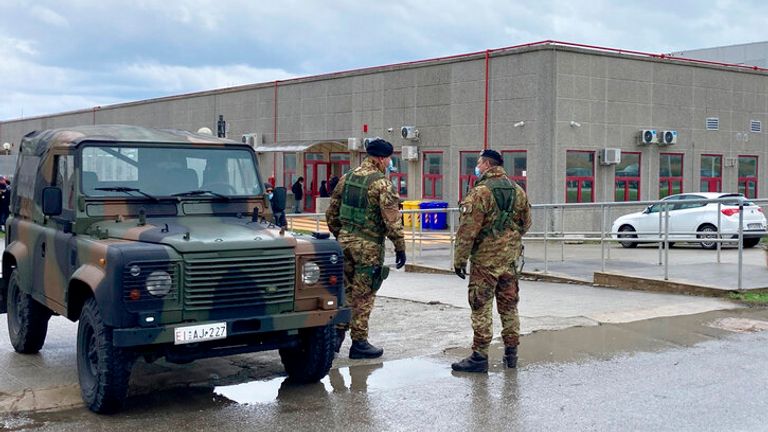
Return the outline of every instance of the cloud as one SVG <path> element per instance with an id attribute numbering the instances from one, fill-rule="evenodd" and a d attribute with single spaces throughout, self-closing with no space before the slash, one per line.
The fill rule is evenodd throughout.
<path id="1" fill-rule="evenodd" d="M 30 14 L 46 24 L 50 24 L 57 27 L 69 27 L 69 21 L 65 17 L 50 9 L 39 5 L 34 5 L 30 10 Z"/>

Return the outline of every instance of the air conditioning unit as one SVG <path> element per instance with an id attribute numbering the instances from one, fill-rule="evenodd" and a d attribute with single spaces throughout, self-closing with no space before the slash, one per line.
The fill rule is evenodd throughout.
<path id="1" fill-rule="evenodd" d="M 643 145 L 653 144 L 658 143 L 658 138 L 656 129 L 649 129 L 645 130 L 640 130 L 640 143 Z"/>
<path id="2" fill-rule="evenodd" d="M 244 143 L 254 148 L 262 144 L 261 138 L 261 134 L 257 133 L 247 133 L 242 135 L 241 140 Z"/>
<path id="3" fill-rule="evenodd" d="M 403 139 L 411 140 L 416 141 L 419 139 L 419 132 L 415 127 L 411 126 L 403 126 L 401 129 L 401 135 Z"/>
<path id="4" fill-rule="evenodd" d="M 610 165 L 619 164 L 621 161 L 621 149 L 615 148 L 604 148 L 600 153 L 600 165 Z"/>
<path id="5" fill-rule="evenodd" d="M 406 161 L 409 161 L 418 160 L 419 156 L 418 151 L 418 147 L 416 146 L 403 146 L 402 149 L 402 159 Z"/>
<path id="6" fill-rule="evenodd" d="M 676 130 L 666 130 L 662 132 L 660 144 L 665 145 L 672 145 L 677 143 L 678 133 Z"/>
<path id="7" fill-rule="evenodd" d="M 359 151 L 360 149 L 360 144 L 359 140 L 355 137 L 349 137 L 347 140 L 347 144 L 348 150 L 353 151 Z"/>

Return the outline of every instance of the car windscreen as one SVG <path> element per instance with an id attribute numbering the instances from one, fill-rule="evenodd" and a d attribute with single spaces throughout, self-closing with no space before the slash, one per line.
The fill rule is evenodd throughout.
<path id="1" fill-rule="evenodd" d="M 115 196 L 126 197 L 167 196 L 197 192 L 194 196 L 249 196 L 262 193 L 253 154 L 246 149 L 216 148 L 183 148 L 139 146 L 86 146 L 80 153 L 81 189 L 86 196 Z M 204 194 L 200 191 L 211 192 Z"/>

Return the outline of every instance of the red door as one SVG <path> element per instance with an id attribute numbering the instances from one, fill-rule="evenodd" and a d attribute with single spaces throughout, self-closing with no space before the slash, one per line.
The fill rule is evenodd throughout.
<path id="1" fill-rule="evenodd" d="M 304 176 L 305 180 L 304 185 L 305 189 L 304 194 L 304 211 L 310 213 L 315 213 L 316 209 L 315 200 L 319 195 L 320 182 L 329 180 L 330 162 L 311 160 L 305 160 L 304 171 Z"/>

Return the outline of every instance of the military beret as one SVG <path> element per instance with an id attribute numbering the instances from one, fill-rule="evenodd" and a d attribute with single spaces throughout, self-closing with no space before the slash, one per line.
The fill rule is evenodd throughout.
<path id="1" fill-rule="evenodd" d="M 479 156 L 495 160 L 500 165 L 504 164 L 503 163 L 503 159 L 500 153 L 496 151 L 489 149 L 483 151 Z"/>
<path id="2" fill-rule="evenodd" d="M 273 184 L 266 182 L 268 183 L 264 183 L 264 186 L 265 190 L 272 190 L 274 189 L 272 185 Z"/>
<path id="3" fill-rule="evenodd" d="M 391 156 L 394 150 L 392 145 L 388 142 L 383 139 L 379 138 L 375 138 L 369 142 L 366 148 L 367 153 L 372 156 L 383 157 L 387 157 Z"/>

